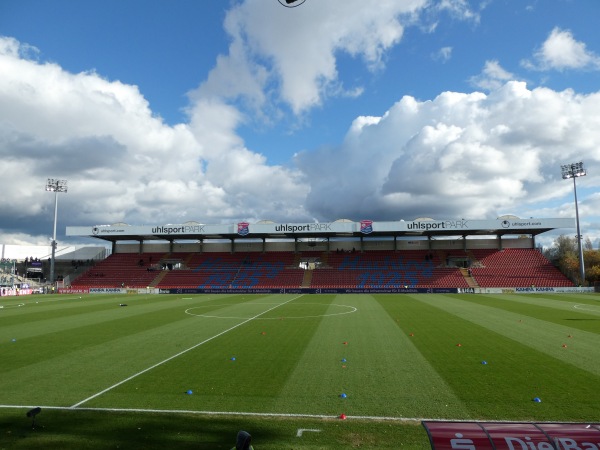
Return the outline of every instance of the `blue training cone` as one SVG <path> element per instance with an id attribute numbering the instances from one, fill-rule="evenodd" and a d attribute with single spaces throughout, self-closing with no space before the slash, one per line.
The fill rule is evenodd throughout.
<path id="1" fill-rule="evenodd" d="M 235 357 L 231 357 L 231 361 L 235 361 L 237 359 Z"/>
<path id="2" fill-rule="evenodd" d="M 346 362 L 346 359 L 344 358 L 340 361 L 342 362 Z"/>
<path id="3" fill-rule="evenodd" d="M 487 365 L 487 360 L 486 362 L 485 360 L 480 363 L 483 365 Z"/>
<path id="4" fill-rule="evenodd" d="M 186 394 L 191 395 L 193 394 L 193 391 L 192 390 L 188 390 L 187 389 Z"/>
<path id="5" fill-rule="evenodd" d="M 343 393 L 341 394 L 340 395 L 341 398 L 346 398 L 347 396 L 347 394 L 345 393 Z"/>
<path id="6" fill-rule="evenodd" d="M 542 400 L 538 397 L 536 397 L 532 400 L 535 402 L 540 403 L 541 401 Z"/>

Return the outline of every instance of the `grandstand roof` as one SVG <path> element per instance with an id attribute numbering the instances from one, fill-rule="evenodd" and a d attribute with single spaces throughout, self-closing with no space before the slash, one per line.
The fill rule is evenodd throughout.
<path id="1" fill-rule="evenodd" d="M 367 220 L 356 222 L 346 220 L 324 223 L 278 223 L 263 221 L 253 224 L 246 222 L 213 225 L 196 222 L 188 222 L 181 224 L 134 226 L 123 223 L 85 227 L 66 227 L 66 236 L 90 237 L 112 242 L 160 240 L 167 241 L 229 239 L 304 239 L 308 238 L 413 237 L 460 236 L 465 237 L 472 236 L 537 235 L 554 229 L 575 228 L 575 218 L 534 219 L 521 219 L 515 216 L 502 216 L 493 220 L 480 220 L 458 219 L 438 220 L 422 218 L 411 221 L 378 222 Z"/>

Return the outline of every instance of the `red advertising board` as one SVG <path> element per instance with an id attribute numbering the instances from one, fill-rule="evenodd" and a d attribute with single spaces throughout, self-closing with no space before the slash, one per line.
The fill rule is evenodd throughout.
<path id="1" fill-rule="evenodd" d="M 432 449 L 439 450 L 459 449 L 467 450 L 600 450 L 600 423 L 521 423 L 495 422 L 466 422 L 424 421 L 423 424 L 427 431 Z"/>
<path id="2" fill-rule="evenodd" d="M 600 423 L 592 424 L 573 423 L 569 424 L 537 424 L 556 444 L 558 450 L 596 450 L 600 449 Z"/>

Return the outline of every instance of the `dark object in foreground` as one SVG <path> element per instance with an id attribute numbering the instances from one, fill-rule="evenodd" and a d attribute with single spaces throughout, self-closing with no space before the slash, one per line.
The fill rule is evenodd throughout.
<path id="1" fill-rule="evenodd" d="M 35 417 L 41 412 L 41 408 L 39 407 L 37 407 L 30 410 L 26 413 L 26 416 L 32 418 L 32 429 L 35 428 Z"/>
<path id="2" fill-rule="evenodd" d="M 251 436 L 248 432 L 241 430 L 237 433 L 236 446 L 231 450 L 254 450 L 251 444 Z"/>

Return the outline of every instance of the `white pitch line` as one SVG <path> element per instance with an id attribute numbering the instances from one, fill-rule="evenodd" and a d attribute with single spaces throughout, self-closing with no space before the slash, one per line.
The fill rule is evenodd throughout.
<path id="1" fill-rule="evenodd" d="M 315 432 L 317 433 L 322 431 L 318 429 L 307 429 L 299 428 L 297 431 L 296 437 L 302 437 L 303 433 L 306 432 Z"/>
<path id="2" fill-rule="evenodd" d="M 600 310 L 598 309 L 586 309 L 585 306 L 589 306 L 593 308 L 597 308 L 600 306 L 596 305 L 581 304 L 577 304 L 572 307 L 575 309 L 582 310 L 592 312 L 600 312 Z"/>
<path id="3" fill-rule="evenodd" d="M 213 336 L 164 360 L 149 367 L 115 384 L 81 401 L 71 406 L 72 409 L 77 408 L 81 405 L 137 377 L 149 371 L 186 353 L 238 327 L 263 315 L 300 297 L 305 294 L 301 294 L 283 303 L 277 305 L 248 319 Z"/>
<path id="4" fill-rule="evenodd" d="M 170 414 L 189 414 L 213 416 L 238 416 L 261 417 L 290 418 L 331 419 L 338 419 L 339 415 L 304 414 L 298 413 L 282 413 L 226 411 L 209 411 L 187 410 L 137 409 L 139 408 L 107 408 L 83 407 L 77 409 L 77 411 L 108 412 L 124 412 L 147 413 Z M 438 419 L 394 417 L 376 416 L 346 416 L 347 419 L 352 419 L 382 421 L 394 421 L 407 422 L 440 420 L 449 421 L 462 421 L 459 419 Z M 41 405 L 40 409 L 57 410 L 73 410 L 73 407 L 47 406 Z M 0 405 L 0 408 L 20 409 L 33 408 L 34 406 L 25 405 L 21 406 L 17 405 Z M 476 422 L 476 420 L 466 419 L 462 419 L 472 422 Z M 482 422 L 489 422 L 489 420 L 482 420 Z"/>
<path id="5" fill-rule="evenodd" d="M 302 414 L 298 413 L 268 413 L 224 411 L 173 410 L 129 408 L 106 408 L 85 407 L 76 409 L 78 411 L 105 412 L 127 412 L 161 414 L 183 414 L 225 416 L 273 417 L 278 418 L 300 418 L 321 419 L 325 420 L 332 419 L 339 419 L 339 415 Z M 357 416 L 347 415 L 346 419 L 377 421 L 420 422 L 425 421 L 448 422 L 460 422 L 487 423 L 491 422 L 498 423 L 515 423 L 515 420 L 502 420 L 478 419 L 466 418 L 462 419 L 432 418 L 419 418 L 380 416 Z M 579 424 L 584 423 L 594 425 L 600 425 L 600 423 L 592 422 L 552 421 L 544 421 L 528 422 L 526 421 L 522 423 L 557 424 Z M 0 409 L 30 409 L 37 406 L 32 405 L 0 405 Z M 38 405 L 41 409 L 56 410 L 67 410 L 72 411 L 74 407 L 48 406 Z"/>

